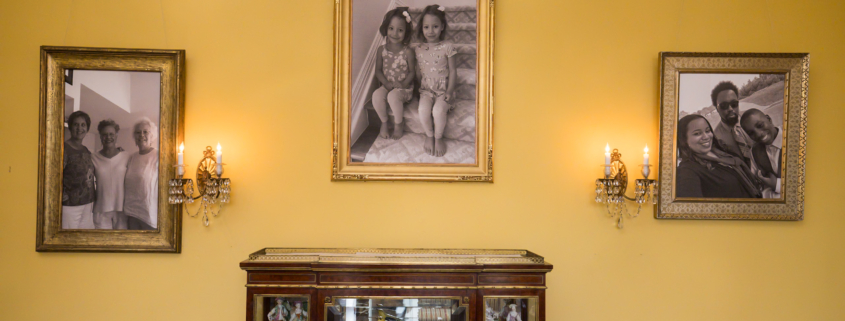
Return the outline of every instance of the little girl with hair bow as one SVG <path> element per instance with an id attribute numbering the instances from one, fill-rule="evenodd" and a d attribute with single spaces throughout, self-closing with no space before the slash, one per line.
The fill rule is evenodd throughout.
<path id="1" fill-rule="evenodd" d="M 445 32 L 448 26 L 444 7 L 437 5 L 429 5 L 423 11 L 416 30 L 417 38 L 425 41 L 416 48 L 416 56 L 421 76 L 419 115 L 426 137 L 423 149 L 430 155 L 438 157 L 445 155 L 447 148 L 445 140 L 443 136 L 447 120 L 447 115 L 451 107 L 457 80 L 455 56 L 457 52 L 451 43 L 444 42 Z"/>
<path id="2" fill-rule="evenodd" d="M 415 76 L 415 56 L 409 45 L 412 35 L 412 29 L 411 18 L 407 7 L 400 7 L 388 11 L 379 30 L 382 36 L 386 36 L 386 43 L 378 48 L 377 55 L 375 76 L 382 86 L 374 91 L 372 97 L 372 103 L 381 121 L 379 136 L 383 138 L 396 139 L 400 138 L 404 132 L 404 104 L 411 100 L 413 88 L 413 80 Z M 392 134 L 388 129 L 389 116 L 387 108 L 388 104 L 393 113 L 394 119 L 394 128 Z"/>

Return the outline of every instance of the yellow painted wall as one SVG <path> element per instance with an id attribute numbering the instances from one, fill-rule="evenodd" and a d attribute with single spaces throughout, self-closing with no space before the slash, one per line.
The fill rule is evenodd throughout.
<path id="1" fill-rule="evenodd" d="M 405 247 L 526 248 L 546 256 L 557 268 L 548 276 L 548 320 L 845 320 L 845 221 L 842 198 L 845 73 L 845 3 L 839 0 L 581 1 L 497 0 L 495 135 L 495 184 L 399 183 L 333 183 L 329 181 L 330 156 L 333 0 L 201 1 L 82 0 L 0 1 L 0 320 L 244 320 L 246 276 L 237 263 L 261 247 Z M 39 45 L 172 48 L 187 49 L 186 163 L 197 163 L 203 147 L 220 141 L 227 152 L 227 173 L 233 180 L 233 202 L 207 229 L 196 219 L 185 218 L 182 254 L 35 253 Z M 709 221 L 657 221 L 649 208 L 620 231 L 593 200 L 593 181 L 599 175 L 605 142 L 620 149 L 628 163 L 637 163 L 643 145 L 658 146 L 658 51 L 811 52 L 811 63 L 805 221 L 799 222 Z"/>

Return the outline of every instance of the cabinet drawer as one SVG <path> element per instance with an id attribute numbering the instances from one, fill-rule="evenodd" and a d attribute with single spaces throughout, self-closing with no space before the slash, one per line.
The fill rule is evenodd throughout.
<path id="1" fill-rule="evenodd" d="M 478 285 L 545 285 L 544 275 L 542 274 L 483 274 L 478 276 Z"/>
<path id="2" fill-rule="evenodd" d="M 274 273 L 250 272 L 248 278 L 248 282 L 251 283 L 284 284 L 316 284 L 317 278 L 316 274 L 312 273 Z"/>
<path id="3" fill-rule="evenodd" d="M 459 286 L 471 286 L 475 285 L 475 276 L 472 274 L 438 274 L 420 273 L 416 274 L 412 273 L 394 274 L 373 274 L 369 273 L 365 274 L 349 273 L 324 273 L 320 275 L 320 284 L 327 285 L 349 285 L 353 284 L 368 285 L 386 285 L 390 284 L 395 285 L 437 285 L 444 286 L 448 285 Z"/>

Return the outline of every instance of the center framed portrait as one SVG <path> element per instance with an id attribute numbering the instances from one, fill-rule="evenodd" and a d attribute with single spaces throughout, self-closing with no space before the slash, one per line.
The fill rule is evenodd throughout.
<path id="1" fill-rule="evenodd" d="M 331 179 L 337 181 L 391 180 L 493 182 L 492 104 L 493 32 L 493 0 L 339 0 L 335 6 L 332 168 Z"/>
<path id="2" fill-rule="evenodd" d="M 657 218 L 799 220 L 803 219 L 809 54 L 719 53 L 686 53 L 664 52 L 661 56 L 661 140 L 659 172 L 660 197 L 655 214 Z"/>

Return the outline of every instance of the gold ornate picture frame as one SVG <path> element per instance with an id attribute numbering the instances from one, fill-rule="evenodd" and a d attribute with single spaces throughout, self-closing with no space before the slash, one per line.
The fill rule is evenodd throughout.
<path id="1" fill-rule="evenodd" d="M 661 98 L 660 129 L 659 200 L 654 211 L 657 219 L 732 219 L 755 220 L 802 220 L 804 215 L 804 197 L 809 62 L 808 53 L 707 53 L 661 52 L 659 57 Z"/>
<path id="2" fill-rule="evenodd" d="M 183 140 L 184 116 L 185 50 L 90 48 L 42 46 L 40 52 L 40 115 L 38 195 L 36 251 L 143 252 L 160 252 L 179 253 L 181 249 L 181 215 L 178 206 L 170 206 L 167 200 L 169 179 L 175 177 L 176 154 L 177 142 Z M 117 149 L 126 156 L 129 166 L 142 155 L 149 155 L 145 164 L 151 164 L 141 182 L 148 192 L 131 195 L 158 195 L 146 197 L 154 211 L 146 210 L 148 219 L 144 229 L 119 228 L 116 222 L 112 228 L 79 225 L 71 227 L 63 220 L 64 202 L 69 198 L 64 191 L 66 156 L 85 150 L 83 158 L 94 159 L 102 146 L 113 144 L 108 139 L 108 126 L 116 131 L 114 140 L 124 139 Z M 67 122 L 84 119 L 78 127 L 87 124 L 86 133 L 91 133 L 85 143 L 90 146 L 73 151 L 66 150 L 66 140 L 77 138 L 67 129 L 76 130 Z M 87 181 L 94 179 L 88 160 L 83 160 L 87 169 L 76 172 L 87 172 Z M 103 188 L 107 183 L 97 178 L 93 186 Z M 90 201 L 90 188 L 86 187 L 84 202 Z M 142 151 L 142 148 L 153 148 L 154 154 Z M 90 76 L 87 84 L 84 75 Z M 139 110 L 150 115 L 138 114 Z M 119 85 L 114 79 L 122 79 Z M 86 116 L 73 116 L 78 113 Z"/>
<path id="3" fill-rule="evenodd" d="M 409 25 L 416 26 L 422 18 L 424 6 L 414 7 L 414 1 L 405 1 L 410 7 L 397 7 L 399 1 L 391 1 L 387 8 L 373 8 L 365 0 L 337 0 L 334 9 L 334 61 L 332 151 L 331 180 L 336 181 L 436 181 L 493 182 L 493 65 L 494 11 L 493 0 L 478 0 L 475 7 L 467 6 L 466 1 L 442 0 L 438 10 L 445 12 L 448 23 L 446 41 L 458 51 L 457 91 L 452 96 L 450 114 L 444 138 L 454 139 L 443 157 L 424 155 L 416 158 L 392 154 L 394 150 L 403 149 L 402 153 L 421 155 L 425 132 L 410 124 L 418 118 L 413 100 L 418 100 L 420 84 L 419 78 L 414 89 L 416 93 L 405 108 L 404 118 L 408 119 L 403 140 L 375 137 L 378 133 L 374 108 L 370 99 L 380 83 L 368 72 L 375 70 L 376 48 L 385 43 L 384 35 L 380 40 L 378 26 L 386 12 L 396 9 L 404 10 Z M 455 135 L 464 135 L 457 138 L 450 136 L 450 127 L 458 123 L 472 126 Z M 366 33 L 354 28 L 363 20 L 366 15 L 370 22 Z M 412 40 L 409 46 L 413 51 L 419 44 L 419 40 Z M 409 116 L 408 109 L 414 109 L 414 116 Z M 391 111 L 392 127 L 396 121 Z M 463 153 L 457 156 L 449 152 Z M 371 12 L 361 15 L 366 10 Z"/>

